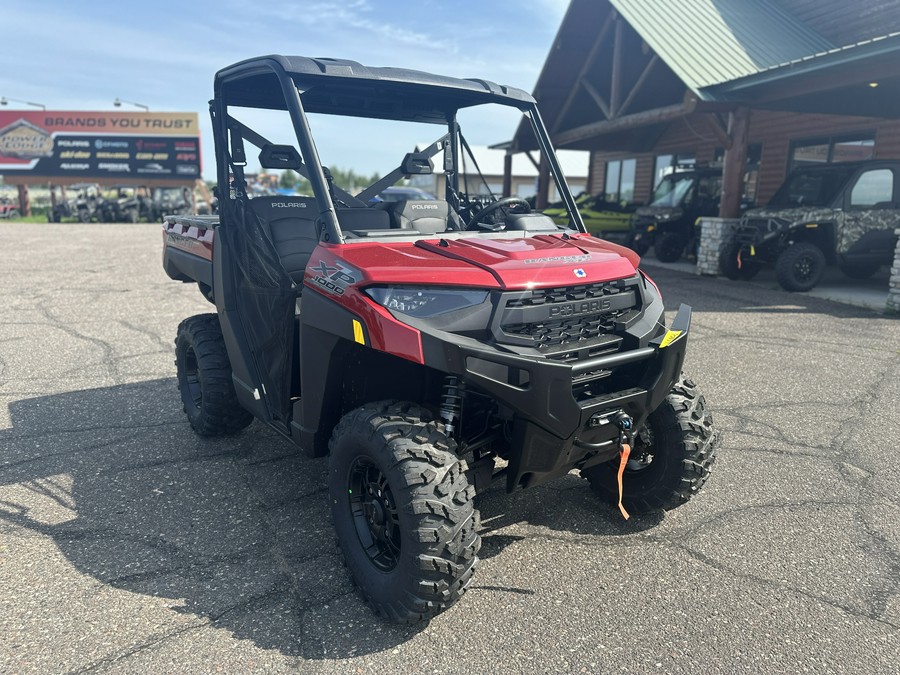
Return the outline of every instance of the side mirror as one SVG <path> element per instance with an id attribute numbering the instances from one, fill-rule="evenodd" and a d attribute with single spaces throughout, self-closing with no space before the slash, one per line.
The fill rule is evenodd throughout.
<path id="1" fill-rule="evenodd" d="M 423 175 L 432 174 L 434 166 L 432 161 L 426 153 L 417 152 L 415 153 L 407 153 L 403 159 L 400 167 L 403 174 L 407 176 L 414 175 Z"/>
<path id="2" fill-rule="evenodd" d="M 299 153 L 296 148 L 290 145 L 284 145 L 266 144 L 262 149 L 259 155 L 260 164 L 263 168 L 300 170 L 303 166 L 303 163 Z"/>

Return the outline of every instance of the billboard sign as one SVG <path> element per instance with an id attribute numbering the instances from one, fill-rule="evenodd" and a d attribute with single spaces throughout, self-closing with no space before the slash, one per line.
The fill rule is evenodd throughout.
<path id="1" fill-rule="evenodd" d="M 142 112 L 29 111 L 0 111 L 0 174 L 7 178 L 22 176 L 41 179 L 105 180 L 112 179 L 133 183 L 150 180 L 171 179 L 178 182 L 195 180 L 201 176 L 199 127 L 197 113 Z"/>

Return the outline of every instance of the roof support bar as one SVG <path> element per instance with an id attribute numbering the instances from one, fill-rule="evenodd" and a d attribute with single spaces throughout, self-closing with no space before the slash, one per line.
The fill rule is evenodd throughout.
<path id="1" fill-rule="evenodd" d="M 608 115 L 609 120 L 618 117 L 621 94 L 622 82 L 622 56 L 624 44 L 624 21 L 620 16 L 616 20 L 614 37 L 612 67 L 610 91 L 610 103 L 609 108 L 611 115 Z"/>
<path id="2" fill-rule="evenodd" d="M 708 125 L 718 140 L 726 150 L 732 148 L 733 140 L 732 138 L 723 124 L 718 114 L 714 113 L 709 113 L 704 116 L 708 124 Z"/>
<path id="3" fill-rule="evenodd" d="M 646 65 L 628 94 L 625 100 L 615 113 L 617 118 L 626 113 L 634 99 L 641 89 L 653 68 L 658 63 L 659 59 L 658 55 L 654 53 Z"/>
<path id="4" fill-rule="evenodd" d="M 615 21 L 617 12 L 612 8 L 598 34 L 590 51 L 587 55 L 579 71 L 576 81 L 583 81 L 587 72 L 594 63 L 598 52 L 604 41 L 607 34 Z M 578 87 L 572 87 L 556 119 L 553 130 L 554 132 L 558 130 L 570 108 L 578 91 Z"/>
<path id="5" fill-rule="evenodd" d="M 553 141 L 556 146 L 561 147 L 574 144 L 600 135 L 622 131 L 645 125 L 670 121 L 691 113 L 694 109 L 682 103 L 681 103 L 629 115 L 613 120 L 603 120 L 585 125 L 553 135 Z"/>
<path id="6" fill-rule="evenodd" d="M 585 79 L 583 78 L 578 82 L 591 96 L 602 112 L 606 119 L 612 119 L 613 117 L 611 107 L 593 85 Z"/>

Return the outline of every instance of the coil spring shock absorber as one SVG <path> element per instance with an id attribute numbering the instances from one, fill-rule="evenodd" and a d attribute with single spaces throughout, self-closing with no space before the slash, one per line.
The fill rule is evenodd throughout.
<path id="1" fill-rule="evenodd" d="M 443 388 L 440 405 L 440 417 L 444 424 L 446 432 L 448 436 L 455 437 L 456 425 L 461 414 L 463 397 L 465 389 L 464 383 L 458 377 L 451 375 L 447 375 L 444 380 Z"/>

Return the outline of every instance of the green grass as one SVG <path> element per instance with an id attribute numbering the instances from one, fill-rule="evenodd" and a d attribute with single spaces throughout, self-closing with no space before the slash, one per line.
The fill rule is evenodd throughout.
<path id="1" fill-rule="evenodd" d="M 20 217 L 3 221 L 4 220 L 0 220 L 0 222 L 32 223 L 46 223 L 48 222 L 46 214 L 34 214 L 27 217 Z"/>

